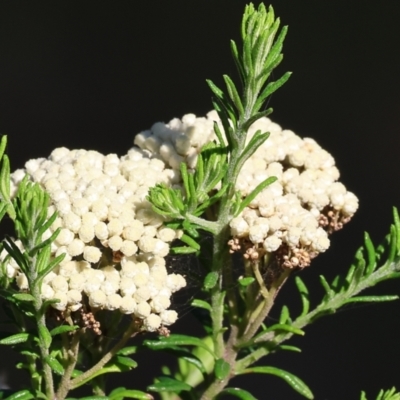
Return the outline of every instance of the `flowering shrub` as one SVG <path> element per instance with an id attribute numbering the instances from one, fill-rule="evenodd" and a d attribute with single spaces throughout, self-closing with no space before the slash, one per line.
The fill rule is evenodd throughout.
<path id="1" fill-rule="evenodd" d="M 396 208 L 390 232 L 381 246 L 375 247 L 367 234 L 347 274 L 329 282 L 321 275 L 321 283 L 326 292 L 319 305 L 311 310 L 307 286 L 298 275 L 294 278 L 300 294 L 302 306 L 301 315 L 293 316 L 287 306 L 282 306 L 278 322 L 268 327 L 265 322 L 283 285 L 294 272 L 309 267 L 315 257 L 329 248 L 330 235 L 348 223 L 358 208 L 358 198 L 339 181 L 339 172 L 331 155 L 310 138 L 302 138 L 272 122 L 268 117 L 271 111 L 264 108 L 267 98 L 290 78 L 290 72 L 270 82 L 271 71 L 282 61 L 281 50 L 287 27 L 280 29 L 272 8 L 267 9 L 261 4 L 257 10 L 252 5 L 246 6 L 242 24 L 243 49 L 241 54 L 233 41 L 230 46 L 241 78 L 241 95 L 230 77 L 225 75 L 225 92 L 208 80 L 213 96 L 214 110 L 201 118 L 188 114 L 167 124 L 157 123 L 134 138 L 135 146 L 121 157 L 114 154 L 103 155 L 95 151 L 55 149 L 49 157 L 28 161 L 23 169 L 11 173 L 4 136 L 0 145 L 0 218 L 7 216 L 14 222 L 15 238 L 6 235 L 0 247 L 0 295 L 6 300 L 10 319 L 18 331 L 0 339 L 0 344 L 12 346 L 26 359 L 19 366 L 28 370 L 31 378 L 31 388 L 10 395 L 8 399 L 66 399 L 70 392 L 85 384 L 91 386 L 94 395 L 85 399 L 152 399 L 155 392 L 163 399 L 196 399 L 209 400 L 229 395 L 248 400 L 255 399 L 250 392 L 230 385 L 235 376 L 251 373 L 271 374 L 281 378 L 303 397 L 313 399 L 312 391 L 299 377 L 279 368 L 253 364 L 269 354 L 280 350 L 299 351 L 297 347 L 283 343 L 295 335 L 303 335 L 305 326 L 351 302 L 375 302 L 396 300 L 397 295 L 363 296 L 359 292 L 382 281 L 400 277 L 400 220 Z M 186 277 L 167 267 L 166 258 L 169 254 L 195 254 L 202 270 L 203 281 L 200 295 L 190 304 L 203 310 L 204 337 L 176 334 L 171 326 L 178 318 L 177 312 L 170 308 L 172 295 L 186 286 Z M 135 354 L 139 349 L 150 351 L 167 350 L 177 358 L 176 370 L 165 369 L 144 392 L 131 387 L 106 390 L 105 377 L 108 373 L 128 371 L 136 367 Z M 378 394 L 378 399 L 399 400 L 399 394 L 394 389 Z"/>

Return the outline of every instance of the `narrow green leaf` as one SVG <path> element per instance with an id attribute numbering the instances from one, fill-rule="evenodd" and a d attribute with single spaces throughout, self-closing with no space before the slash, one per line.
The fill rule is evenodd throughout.
<path id="1" fill-rule="evenodd" d="M 228 377 L 231 368 L 230 367 L 229 363 L 227 363 L 224 359 L 220 358 L 221 359 L 216 360 L 214 367 L 214 372 L 217 379 L 222 380 Z"/>
<path id="2" fill-rule="evenodd" d="M 32 302 L 34 301 L 34 297 L 31 294 L 27 293 L 17 293 L 13 294 L 13 296 L 16 300 L 26 302 Z"/>
<path id="3" fill-rule="evenodd" d="M 156 350 L 167 349 L 171 347 L 178 346 L 196 346 L 204 349 L 210 353 L 214 358 L 215 356 L 212 350 L 200 339 L 196 337 L 185 335 L 176 334 L 172 334 L 167 337 L 161 337 L 157 340 L 145 340 L 144 343 L 145 346 L 151 348 L 149 349 Z"/>
<path id="4" fill-rule="evenodd" d="M 25 333 L 20 333 L 12 335 L 8 337 L 4 338 L 0 340 L 0 344 L 5 345 L 13 345 L 26 342 L 31 336 L 30 334 L 23 332 Z"/>
<path id="5" fill-rule="evenodd" d="M 136 364 L 138 363 L 129 357 L 127 357 L 118 355 L 113 358 L 113 361 L 119 364 L 126 366 L 130 369 L 136 368 L 138 364 Z"/>
<path id="6" fill-rule="evenodd" d="M 246 287 L 253 283 L 255 280 L 255 278 L 253 277 L 243 277 L 238 280 L 238 282 L 242 287 Z"/>
<path id="7" fill-rule="evenodd" d="M 320 275 L 319 277 L 322 285 L 326 292 L 328 299 L 330 299 L 334 294 L 334 293 L 330 287 L 326 279 L 323 275 Z"/>
<path id="8" fill-rule="evenodd" d="M 129 356 L 127 355 L 135 354 L 137 351 L 137 346 L 129 346 L 124 348 L 123 348 L 117 352 L 118 355 Z"/>
<path id="9" fill-rule="evenodd" d="M 212 308 L 210 304 L 208 302 L 198 299 L 194 299 L 191 303 L 192 306 L 194 307 L 206 309 L 207 311 L 212 312 Z"/>
<path id="10" fill-rule="evenodd" d="M 290 77 L 292 73 L 291 72 L 287 72 L 276 81 L 269 83 L 262 92 L 257 99 L 254 109 L 257 112 L 262 107 L 265 100 L 272 94 L 287 82 L 287 81 Z"/>
<path id="11" fill-rule="evenodd" d="M 61 325 L 51 330 L 50 333 L 51 336 L 56 336 L 56 335 L 74 331 L 80 328 L 79 327 L 78 325 L 69 326 L 71 325 Z"/>
<path id="12" fill-rule="evenodd" d="M 61 261 L 65 258 L 66 253 L 62 253 L 64 254 L 60 254 L 49 262 L 47 260 L 47 264 L 43 263 L 40 267 L 38 277 L 37 279 L 40 280 L 42 279 L 52 271 L 55 267 L 59 265 Z"/>
<path id="13" fill-rule="evenodd" d="M 62 376 L 65 372 L 63 367 L 59 361 L 55 358 L 51 356 L 47 356 L 45 359 L 45 361 L 56 374 Z"/>
<path id="14" fill-rule="evenodd" d="M 278 349 L 283 350 L 291 351 L 301 353 L 302 351 L 301 349 L 295 346 L 289 345 L 280 345 L 279 344 Z"/>
<path id="15" fill-rule="evenodd" d="M 3 243 L 4 247 L 6 250 L 12 257 L 16 262 L 23 272 L 26 274 L 28 273 L 28 267 L 27 262 L 24 256 L 21 251 L 15 244 L 11 237 L 10 238 L 7 234 Z"/>
<path id="16" fill-rule="evenodd" d="M 188 245 L 192 248 L 196 250 L 196 251 L 200 250 L 200 245 L 193 239 L 189 236 L 185 234 L 183 234 L 180 239 L 180 240 Z"/>
<path id="17" fill-rule="evenodd" d="M 206 80 L 206 81 L 211 90 L 217 97 L 217 98 L 222 99 L 224 98 L 224 94 L 222 90 L 217 87 L 211 80 L 207 79 Z"/>
<path id="18" fill-rule="evenodd" d="M 306 286 L 299 276 L 295 276 L 295 282 L 299 291 L 301 297 L 302 303 L 302 311 L 300 316 L 303 316 L 307 314 L 309 310 L 310 303 L 308 290 Z"/>
<path id="19" fill-rule="evenodd" d="M 175 247 L 171 248 L 171 254 L 187 254 L 196 253 L 197 251 L 197 250 L 191 247 L 183 246 L 179 246 L 181 247 Z"/>
<path id="20" fill-rule="evenodd" d="M 395 207 L 393 207 L 393 217 L 396 234 L 397 240 L 396 246 L 397 250 L 397 254 L 399 254 L 400 252 L 400 219 L 398 211 L 399 210 Z"/>
<path id="21" fill-rule="evenodd" d="M 302 330 L 293 326 L 285 324 L 275 324 L 270 327 L 256 336 L 255 335 L 254 341 L 258 342 L 257 338 L 260 337 L 269 332 L 280 331 L 288 332 L 299 335 L 304 336 L 305 332 Z"/>
<path id="22" fill-rule="evenodd" d="M 358 296 L 347 299 L 342 303 L 344 304 L 356 302 L 382 302 L 393 301 L 399 299 L 399 296 L 395 295 L 384 295 L 380 296 Z"/>
<path id="23" fill-rule="evenodd" d="M 217 283 L 219 278 L 219 274 L 216 272 L 214 271 L 207 274 L 204 280 L 204 282 L 203 286 L 205 290 L 209 290 L 213 288 L 214 288 Z"/>
<path id="24" fill-rule="evenodd" d="M 391 225 L 390 230 L 390 239 L 389 246 L 388 261 L 389 263 L 393 262 L 394 259 L 397 254 L 398 249 L 397 248 L 397 233 L 396 229 L 394 225 Z"/>
<path id="25" fill-rule="evenodd" d="M 179 394 L 182 391 L 191 391 L 192 387 L 186 383 L 177 380 L 169 377 L 161 377 L 157 378 L 158 382 L 148 386 L 146 390 L 157 392 L 174 392 Z"/>
<path id="26" fill-rule="evenodd" d="M 259 129 L 253 136 L 248 143 L 242 153 L 238 161 L 237 166 L 238 170 L 240 170 L 242 166 L 255 152 L 268 138 L 270 135 L 268 132 L 262 133 Z"/>
<path id="27" fill-rule="evenodd" d="M 368 233 L 364 231 L 364 242 L 367 253 L 368 263 L 366 269 L 366 274 L 369 275 L 375 270 L 376 264 L 376 257 L 375 248 L 371 239 Z"/>
<path id="28" fill-rule="evenodd" d="M 367 400 L 366 394 L 363 390 L 361 393 L 361 397 L 360 400 Z"/>
<path id="29" fill-rule="evenodd" d="M 258 185 L 257 186 L 247 197 L 243 199 L 236 213 L 235 212 L 235 216 L 239 215 L 243 210 L 246 207 L 251 203 L 260 192 L 277 180 L 277 178 L 273 176 L 266 179 Z"/>
<path id="30" fill-rule="evenodd" d="M 288 307 L 285 304 L 282 308 L 279 320 L 279 324 L 284 324 L 290 320 L 290 315 Z"/>
<path id="31" fill-rule="evenodd" d="M 52 337 L 47 327 L 43 325 L 40 325 L 38 328 L 40 338 L 43 340 L 44 345 L 48 348 L 50 347 L 52 341 Z"/>
<path id="32" fill-rule="evenodd" d="M 305 383 L 301 379 L 294 375 L 284 370 L 278 368 L 267 366 L 262 366 L 258 367 L 252 367 L 244 370 L 241 374 L 248 373 L 260 373 L 271 374 L 279 377 L 289 384 L 293 389 L 308 399 L 312 400 L 314 397 L 311 391 Z"/>
<path id="33" fill-rule="evenodd" d="M 256 113 L 251 116 L 243 125 L 243 130 L 246 131 L 249 129 L 252 124 L 261 118 L 266 117 L 271 114 L 272 110 L 271 108 L 264 110 Z"/>
<path id="34" fill-rule="evenodd" d="M 5 152 L 6 147 L 7 143 L 7 135 L 3 135 L 1 138 L 0 143 L 0 160 L 1 160 Z"/>
<path id="35" fill-rule="evenodd" d="M 125 398 L 131 398 L 139 400 L 154 400 L 153 396 L 147 393 L 137 390 L 132 390 L 124 388 L 119 388 L 112 391 L 109 396 L 108 396 L 110 400 L 122 400 Z"/>
<path id="36" fill-rule="evenodd" d="M 218 397 L 218 400 L 221 396 L 222 398 L 224 394 L 232 395 L 237 397 L 242 400 L 257 400 L 251 393 L 243 389 L 237 388 L 225 388 L 220 394 Z"/>
<path id="37" fill-rule="evenodd" d="M 244 114 L 244 109 L 239 95 L 235 85 L 234 83 L 228 75 L 223 75 L 223 78 L 225 82 L 227 88 L 228 94 L 231 99 L 233 103 L 236 107 L 239 113 L 239 117 L 243 116 Z"/>
<path id="38" fill-rule="evenodd" d="M 3 154 L 1 167 L 0 174 L 0 192 L 2 196 L 4 202 L 8 203 L 10 200 L 10 164 L 8 156 L 5 154 Z"/>
<path id="39" fill-rule="evenodd" d="M 26 390 L 22 390 L 7 397 L 5 400 L 25 400 L 34 399 L 35 397 L 30 391 Z"/>
<path id="40" fill-rule="evenodd" d="M 231 39 L 230 44 L 232 55 L 234 59 L 242 84 L 243 85 L 245 77 L 245 75 L 243 67 L 241 63 L 241 59 L 235 42 L 232 40 Z"/>
<path id="41" fill-rule="evenodd" d="M 109 397 L 107 396 L 93 395 L 95 396 L 89 396 L 82 398 L 79 399 L 81 400 L 109 400 Z"/>

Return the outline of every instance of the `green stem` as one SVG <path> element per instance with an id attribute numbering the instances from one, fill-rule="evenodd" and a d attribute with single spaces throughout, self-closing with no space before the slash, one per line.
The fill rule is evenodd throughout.
<path id="1" fill-rule="evenodd" d="M 257 332 L 263 322 L 268 315 L 274 303 L 276 296 L 290 274 L 291 270 L 284 270 L 277 280 L 272 283 L 270 288 L 268 291 L 267 297 L 263 300 L 263 305 L 261 310 L 255 310 L 258 314 L 251 314 L 248 324 L 243 335 L 238 342 L 239 346 L 247 342 L 252 339 Z"/>
<path id="2" fill-rule="evenodd" d="M 138 332 L 138 327 L 134 319 L 118 343 L 109 351 L 91 368 L 87 371 L 70 381 L 70 388 L 74 389 L 78 387 L 91 379 L 91 376 L 98 372 L 105 364 L 109 362 L 112 358 L 127 342 L 133 335 L 133 334 Z"/>
<path id="3" fill-rule="evenodd" d="M 83 329 L 74 332 L 71 342 L 70 348 L 67 353 L 68 355 L 68 364 L 66 368 L 63 376 L 59 385 L 56 395 L 57 400 L 63 400 L 67 395 L 70 389 L 70 379 L 74 370 L 76 364 L 78 360 L 79 346 L 81 334 L 83 333 Z"/>
<path id="4" fill-rule="evenodd" d="M 332 313 L 343 305 L 346 300 L 356 295 L 367 288 L 373 286 L 377 280 L 381 281 L 393 278 L 400 278 L 395 272 L 400 268 L 400 262 L 398 259 L 396 262 L 385 265 L 375 271 L 375 272 L 364 279 L 356 286 L 349 291 L 338 293 L 318 306 L 310 312 L 297 318 L 291 325 L 296 328 L 301 329 L 313 322 L 320 317 Z M 273 348 L 265 346 L 259 348 L 252 352 L 247 356 L 237 362 L 235 368 L 237 375 L 249 366 L 276 349 L 279 345 L 293 336 L 293 333 L 286 333 L 268 332 L 268 333 L 255 339 L 255 343 L 267 342 L 274 345 Z M 242 340 L 240 345 L 244 345 L 246 341 Z"/>

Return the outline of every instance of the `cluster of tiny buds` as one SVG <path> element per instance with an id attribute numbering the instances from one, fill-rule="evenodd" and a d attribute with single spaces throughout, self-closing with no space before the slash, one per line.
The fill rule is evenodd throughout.
<path id="1" fill-rule="evenodd" d="M 290 130 L 285 130 L 267 118 L 261 118 L 250 127 L 246 137 L 249 142 L 257 131 L 270 133 L 269 137 L 245 163 L 237 179 L 236 188 L 245 197 L 267 178 L 275 176 L 278 180 L 259 193 L 244 211 L 230 222 L 232 239 L 228 244 L 231 252 L 241 251 L 245 258 L 255 260 L 266 253 L 274 253 L 283 248 L 300 249 L 314 256 L 327 250 L 330 244 L 328 234 L 340 229 L 350 220 L 358 207 L 358 199 L 339 182 L 339 172 L 331 155 L 310 138 L 301 138 Z M 176 172 L 175 185 L 180 185 L 179 164 L 184 161 L 191 169 L 196 168 L 197 156 L 202 146 L 215 138 L 213 127 L 214 122 L 221 123 L 216 112 L 212 111 L 204 118 L 198 118 L 192 114 L 185 115 L 182 120 L 174 119 L 167 124 L 157 123 L 151 129 L 136 136 L 135 143 L 142 149 L 161 159 Z M 307 257 L 294 255 L 289 259 L 283 260 L 284 266 L 300 268 L 310 264 Z M 244 247 L 240 248 L 239 240 Z"/>
<path id="2" fill-rule="evenodd" d="M 146 198 L 150 187 L 158 183 L 173 185 L 176 175 L 161 159 L 151 157 L 149 153 L 136 148 L 130 149 L 126 155 L 119 157 L 115 154 L 103 155 L 95 151 L 59 149 L 53 151 L 48 159 L 43 158 L 28 161 L 24 168 L 11 174 L 11 191 L 15 194 L 19 184 L 26 174 L 35 182 L 39 183 L 50 195 L 51 202 L 48 209 L 48 217 L 57 212 L 56 220 L 41 238 L 46 241 L 58 228 L 60 233 L 50 247 L 53 258 L 64 253 L 64 260 L 43 280 L 41 295 L 46 300 L 59 299 L 52 305 L 56 310 L 73 312 L 79 310 L 86 301 L 91 309 L 117 310 L 125 314 L 131 314 L 142 321 L 142 330 L 155 331 L 176 321 L 177 313 L 173 310 L 168 310 L 172 294 L 187 285 L 182 275 L 167 272 L 165 262 L 172 241 L 181 236 L 182 232 L 166 227 L 163 218 L 157 215 Z M 21 291 L 29 289 L 27 279 L 15 261 L 11 259 L 6 263 L 7 276 L 15 279 Z M 94 331 L 99 331 L 99 327 L 90 319 L 85 320 Z M 3 262 L 7 254 L 4 250 L 0 256 Z M 20 242 L 16 245 L 23 250 Z"/>
<path id="3" fill-rule="evenodd" d="M 91 329 L 96 335 L 100 335 L 103 333 L 100 329 L 100 322 L 96 320 L 94 314 L 91 312 L 85 312 L 82 308 L 80 309 L 81 317 L 82 321 L 85 328 Z"/>

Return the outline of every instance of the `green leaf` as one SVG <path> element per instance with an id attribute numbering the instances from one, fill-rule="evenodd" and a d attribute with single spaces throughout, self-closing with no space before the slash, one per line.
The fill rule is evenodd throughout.
<path id="1" fill-rule="evenodd" d="M 301 353 L 302 351 L 301 349 L 295 346 L 287 345 L 279 345 L 277 348 L 280 350 L 284 350 L 296 352 Z"/>
<path id="2" fill-rule="evenodd" d="M 277 331 L 278 332 L 282 331 L 299 335 L 304 336 L 305 332 L 302 330 L 291 325 L 283 324 L 276 324 L 256 335 L 248 344 L 259 343 L 268 339 L 269 339 L 269 335 L 267 335 L 268 333 Z"/>
<path id="3" fill-rule="evenodd" d="M 253 283 L 255 280 L 255 278 L 253 277 L 243 277 L 238 280 L 238 282 L 242 287 L 246 287 Z"/>
<path id="4" fill-rule="evenodd" d="M 284 324 L 290 320 L 290 316 L 288 307 L 285 304 L 282 308 L 279 320 L 279 324 Z"/>
<path id="5" fill-rule="evenodd" d="M 23 390 L 13 394 L 5 399 L 6 400 L 25 400 L 34 399 L 35 397 L 30 391 L 26 390 Z"/>
<path id="6" fill-rule="evenodd" d="M 330 299 L 334 296 L 335 293 L 333 291 L 330 287 L 326 279 L 323 275 L 320 275 L 319 277 L 322 285 L 326 292 L 327 298 Z"/>
<path id="7" fill-rule="evenodd" d="M 45 361 L 56 374 L 61 376 L 64 375 L 65 372 L 63 367 L 59 361 L 55 358 L 51 356 L 47 356 L 45 359 Z"/>
<path id="8" fill-rule="evenodd" d="M 72 325 L 74 326 L 66 325 L 61 325 L 51 330 L 50 333 L 51 336 L 56 336 L 56 335 L 74 331 L 80 328 L 78 325 Z"/>
<path id="9" fill-rule="evenodd" d="M 311 391 L 305 383 L 301 379 L 294 375 L 288 372 L 278 368 L 267 366 L 262 366 L 258 367 L 252 367 L 244 370 L 241 374 L 248 373 L 260 373 L 271 374 L 279 377 L 289 384 L 293 389 L 302 395 L 306 398 L 311 400 L 315 398 L 314 397 Z"/>
<path id="10" fill-rule="evenodd" d="M 183 346 L 187 345 L 190 346 L 194 346 L 202 348 L 209 352 L 215 358 L 214 352 L 199 338 L 186 335 L 174 334 L 169 335 L 171 336 L 165 337 L 161 337 L 157 340 L 145 340 L 143 344 L 153 350 L 158 350 L 172 348 L 175 346 Z"/>
<path id="11" fill-rule="evenodd" d="M 49 331 L 46 326 L 42 325 L 39 325 L 38 330 L 39 331 L 39 335 L 43 341 L 46 348 L 49 348 L 51 344 L 52 340 L 52 337 Z"/>
<path id="12" fill-rule="evenodd" d="M 356 302 L 382 302 L 393 301 L 399 299 L 399 296 L 393 295 L 383 295 L 379 296 L 358 296 L 354 297 L 344 300 L 343 304 L 351 303 Z"/>
<path id="13" fill-rule="evenodd" d="M 188 245 L 196 251 L 200 250 L 200 245 L 194 240 L 189 236 L 185 234 L 183 234 L 180 239 L 180 240 Z"/>
<path id="14" fill-rule="evenodd" d="M 25 333 L 20 333 L 12 335 L 6 338 L 4 338 L 0 340 L 0 344 L 7 345 L 13 345 L 26 342 L 27 340 L 31 338 L 31 335 L 28 333 L 23 332 Z"/>
<path id="15" fill-rule="evenodd" d="M 223 75 L 224 80 L 227 88 L 228 94 L 231 99 L 233 103 L 236 107 L 239 113 L 239 116 L 242 116 L 244 113 L 244 109 L 239 95 L 235 85 L 231 79 L 228 75 Z"/>
<path id="16" fill-rule="evenodd" d="M 25 293 L 16 293 L 12 295 L 14 298 L 20 301 L 27 302 L 33 302 L 35 300 L 33 296 L 31 294 Z"/>
<path id="17" fill-rule="evenodd" d="M 139 400 L 154 400 L 153 396 L 147 393 L 137 390 L 132 390 L 124 388 L 119 388 L 112 391 L 109 396 L 108 396 L 110 400 L 122 400 L 125 398 L 131 398 Z"/>
<path id="18" fill-rule="evenodd" d="M 368 233 L 366 231 L 364 234 L 364 242 L 367 253 L 368 263 L 366 269 L 366 274 L 369 275 L 375 270 L 376 266 L 376 257 L 375 248 Z"/>
<path id="19" fill-rule="evenodd" d="M 203 286 L 205 290 L 209 290 L 213 288 L 214 288 L 217 283 L 219 278 L 219 274 L 218 273 L 214 271 L 207 274 L 204 280 L 204 282 Z"/>
<path id="20" fill-rule="evenodd" d="M 212 308 L 210 304 L 208 302 L 198 299 L 194 299 L 191 303 L 191 304 L 193 307 L 202 308 L 210 312 L 210 313 L 212 312 Z"/>
<path id="21" fill-rule="evenodd" d="M 169 377 L 161 377 L 157 378 L 158 382 L 148 386 L 146 390 L 157 392 L 166 392 L 164 391 L 177 393 L 179 394 L 182 391 L 188 391 L 192 390 L 192 387 L 186 383 L 177 380 Z"/>
<path id="22" fill-rule="evenodd" d="M 89 396 L 82 398 L 78 399 L 81 400 L 109 400 L 109 397 L 107 396 L 93 395 L 95 396 Z"/>
<path id="23" fill-rule="evenodd" d="M 309 298 L 309 294 L 308 290 L 306 286 L 299 276 L 295 276 L 295 282 L 299 291 L 301 297 L 302 303 L 302 309 L 301 316 L 303 316 L 307 314 L 309 310 L 310 303 Z"/>
<path id="24" fill-rule="evenodd" d="M 137 351 L 137 346 L 129 346 L 124 348 L 123 348 L 119 350 L 116 354 L 126 356 L 133 354 L 135 354 Z"/>
<path id="25" fill-rule="evenodd" d="M 188 254 L 195 253 L 199 250 L 197 250 L 192 247 L 185 246 L 181 246 L 179 247 L 175 247 L 171 248 L 171 254 L 177 254 L 175 255 L 182 254 Z"/>
<path id="26" fill-rule="evenodd" d="M 269 83 L 262 92 L 257 99 L 257 101 L 254 107 L 254 110 L 257 111 L 262 107 L 265 100 L 273 93 L 286 83 L 287 81 L 290 77 L 292 73 L 291 72 L 287 72 L 282 76 L 277 80 L 277 81 Z"/>
<path id="27" fill-rule="evenodd" d="M 243 389 L 237 388 L 225 388 L 224 390 L 220 392 L 220 395 L 218 395 L 218 399 L 219 397 L 223 397 L 224 394 L 232 395 L 238 397 L 239 399 L 246 400 L 257 400 L 251 393 Z"/>
<path id="28" fill-rule="evenodd" d="M 0 160 L 1 160 L 5 152 L 6 147 L 7 143 L 7 135 L 3 135 L 1 138 L 0 143 Z"/>
<path id="29" fill-rule="evenodd" d="M 113 359 L 115 362 L 121 365 L 127 366 L 130 369 L 136 368 L 138 364 L 137 363 L 137 362 L 128 357 L 118 355 L 113 358 Z"/>
<path id="30" fill-rule="evenodd" d="M 239 215 L 243 210 L 246 207 L 251 203 L 260 192 L 273 183 L 278 179 L 275 177 L 269 177 L 262 182 L 247 196 L 243 199 L 237 211 L 236 210 L 235 216 Z"/>
<path id="31" fill-rule="evenodd" d="M 224 359 L 220 358 L 221 359 L 216 360 L 214 367 L 214 372 L 217 379 L 222 380 L 228 377 L 231 368 L 230 367 L 229 363 L 227 363 Z"/>

